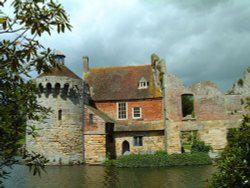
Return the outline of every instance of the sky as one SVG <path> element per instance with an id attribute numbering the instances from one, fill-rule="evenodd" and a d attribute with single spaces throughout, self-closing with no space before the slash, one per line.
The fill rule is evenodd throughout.
<path id="1" fill-rule="evenodd" d="M 63 52 L 66 56 L 66 65 L 78 75 L 82 77 L 83 70 L 82 59 L 83 56 L 89 56 L 90 62 L 90 67 L 117 66 L 138 65 L 150 63 L 150 57 L 152 53 L 158 54 L 160 58 L 165 59 L 168 72 L 183 80 L 186 85 L 190 85 L 198 82 L 202 80 L 209 80 L 215 83 L 218 87 L 224 91 L 228 90 L 236 80 L 243 76 L 243 72 L 250 64 L 250 0 L 130 0 L 59 0 L 69 15 L 71 23 L 73 27 L 72 32 L 68 32 L 59 35 L 55 33 L 48 37 L 46 36 L 41 39 L 44 45 L 53 49 Z"/>

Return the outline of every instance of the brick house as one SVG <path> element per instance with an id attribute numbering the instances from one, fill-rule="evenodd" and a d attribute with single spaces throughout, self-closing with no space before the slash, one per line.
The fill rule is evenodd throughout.
<path id="1" fill-rule="evenodd" d="M 89 68 L 88 62 L 88 58 L 84 59 L 84 76 L 86 92 L 88 95 L 88 104 L 84 106 L 84 141 L 85 147 L 84 149 L 86 162 L 92 162 L 104 161 L 107 152 L 114 158 L 123 154 L 130 153 L 152 153 L 159 150 L 164 150 L 164 105 L 158 70 L 154 62 L 150 65 L 132 66 L 107 67 L 101 68 Z"/>
<path id="2" fill-rule="evenodd" d="M 244 111 L 244 99 L 249 96 L 250 78 L 249 80 L 250 70 L 246 71 L 244 80 L 245 85 L 236 90 L 234 86 L 230 92 L 225 94 L 218 89 L 214 84 L 209 81 L 202 81 L 189 87 L 184 86 L 183 82 L 166 71 L 165 62 L 156 55 L 154 53 L 151 57 L 151 64 L 138 66 L 127 66 L 96 68 L 89 68 L 89 61 L 87 57 L 84 58 L 84 98 L 86 99 L 84 109 L 84 143 L 85 161 L 89 163 L 102 162 L 108 153 L 114 158 L 121 155 L 129 153 L 153 153 L 156 151 L 163 150 L 169 153 L 181 153 L 187 142 L 192 144 L 192 140 L 198 138 L 211 146 L 216 153 L 220 151 L 227 145 L 227 137 L 228 129 L 239 127 Z M 185 101 L 190 101 L 188 107 Z"/>

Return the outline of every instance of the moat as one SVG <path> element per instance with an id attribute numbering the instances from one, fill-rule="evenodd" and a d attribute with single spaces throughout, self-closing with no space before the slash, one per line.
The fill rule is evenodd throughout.
<path id="1" fill-rule="evenodd" d="M 191 188 L 198 188 L 206 186 L 206 180 L 211 178 L 211 174 L 215 171 L 215 167 L 211 165 L 203 166 L 185 166 L 179 167 L 157 168 L 109 168 L 101 166 L 46 166 L 47 174 L 43 173 L 42 177 L 34 176 L 29 171 L 28 167 L 21 165 L 16 165 L 13 170 L 10 178 L 4 181 L 5 187 L 8 188 L 143 188 Z"/>

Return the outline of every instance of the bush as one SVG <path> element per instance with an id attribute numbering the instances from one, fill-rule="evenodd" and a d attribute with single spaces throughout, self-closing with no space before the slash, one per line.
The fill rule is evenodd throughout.
<path id="1" fill-rule="evenodd" d="M 246 188 L 250 187 L 250 115 L 244 117 L 244 119 L 240 128 L 229 131 L 228 139 L 228 145 L 223 152 L 221 158 L 218 162 L 218 166 L 217 171 L 213 176 L 209 187 L 215 188 L 219 187 L 224 188 L 231 187 L 242 188 Z"/>
<path id="2" fill-rule="evenodd" d="M 194 165 L 204 165 L 211 164 L 212 162 L 207 153 L 195 153 L 189 154 L 191 153 L 178 154 L 174 154 L 168 155 L 164 152 L 160 151 L 155 154 L 133 154 L 125 156 L 121 156 L 116 160 L 109 160 L 104 163 L 104 165 L 108 166 L 125 167 L 160 167 L 173 166 Z"/>
<path id="3" fill-rule="evenodd" d="M 205 153 L 209 152 L 209 151 L 211 148 L 212 147 L 207 145 L 203 142 L 205 141 L 195 140 L 194 141 L 191 147 L 191 151 L 192 153 L 197 152 L 207 152 Z"/>

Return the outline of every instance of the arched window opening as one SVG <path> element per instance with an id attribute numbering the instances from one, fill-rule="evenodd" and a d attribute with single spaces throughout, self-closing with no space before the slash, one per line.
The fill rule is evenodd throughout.
<path id="1" fill-rule="evenodd" d="M 182 116 L 184 117 L 191 116 L 193 118 L 195 117 L 194 106 L 194 98 L 193 94 L 184 94 L 181 96 L 182 108 Z"/>
<path id="2" fill-rule="evenodd" d="M 41 83 L 40 83 L 38 87 L 40 93 L 42 93 L 44 89 Z"/>
<path id="3" fill-rule="evenodd" d="M 52 88 L 51 83 L 47 83 L 46 88 L 48 94 L 50 94 L 52 92 Z"/>
<path id="4" fill-rule="evenodd" d="M 60 85 L 61 84 L 57 83 L 55 85 L 55 95 L 58 95 L 60 92 Z"/>
<path id="5" fill-rule="evenodd" d="M 58 110 L 58 120 L 62 120 L 62 110 Z"/>

